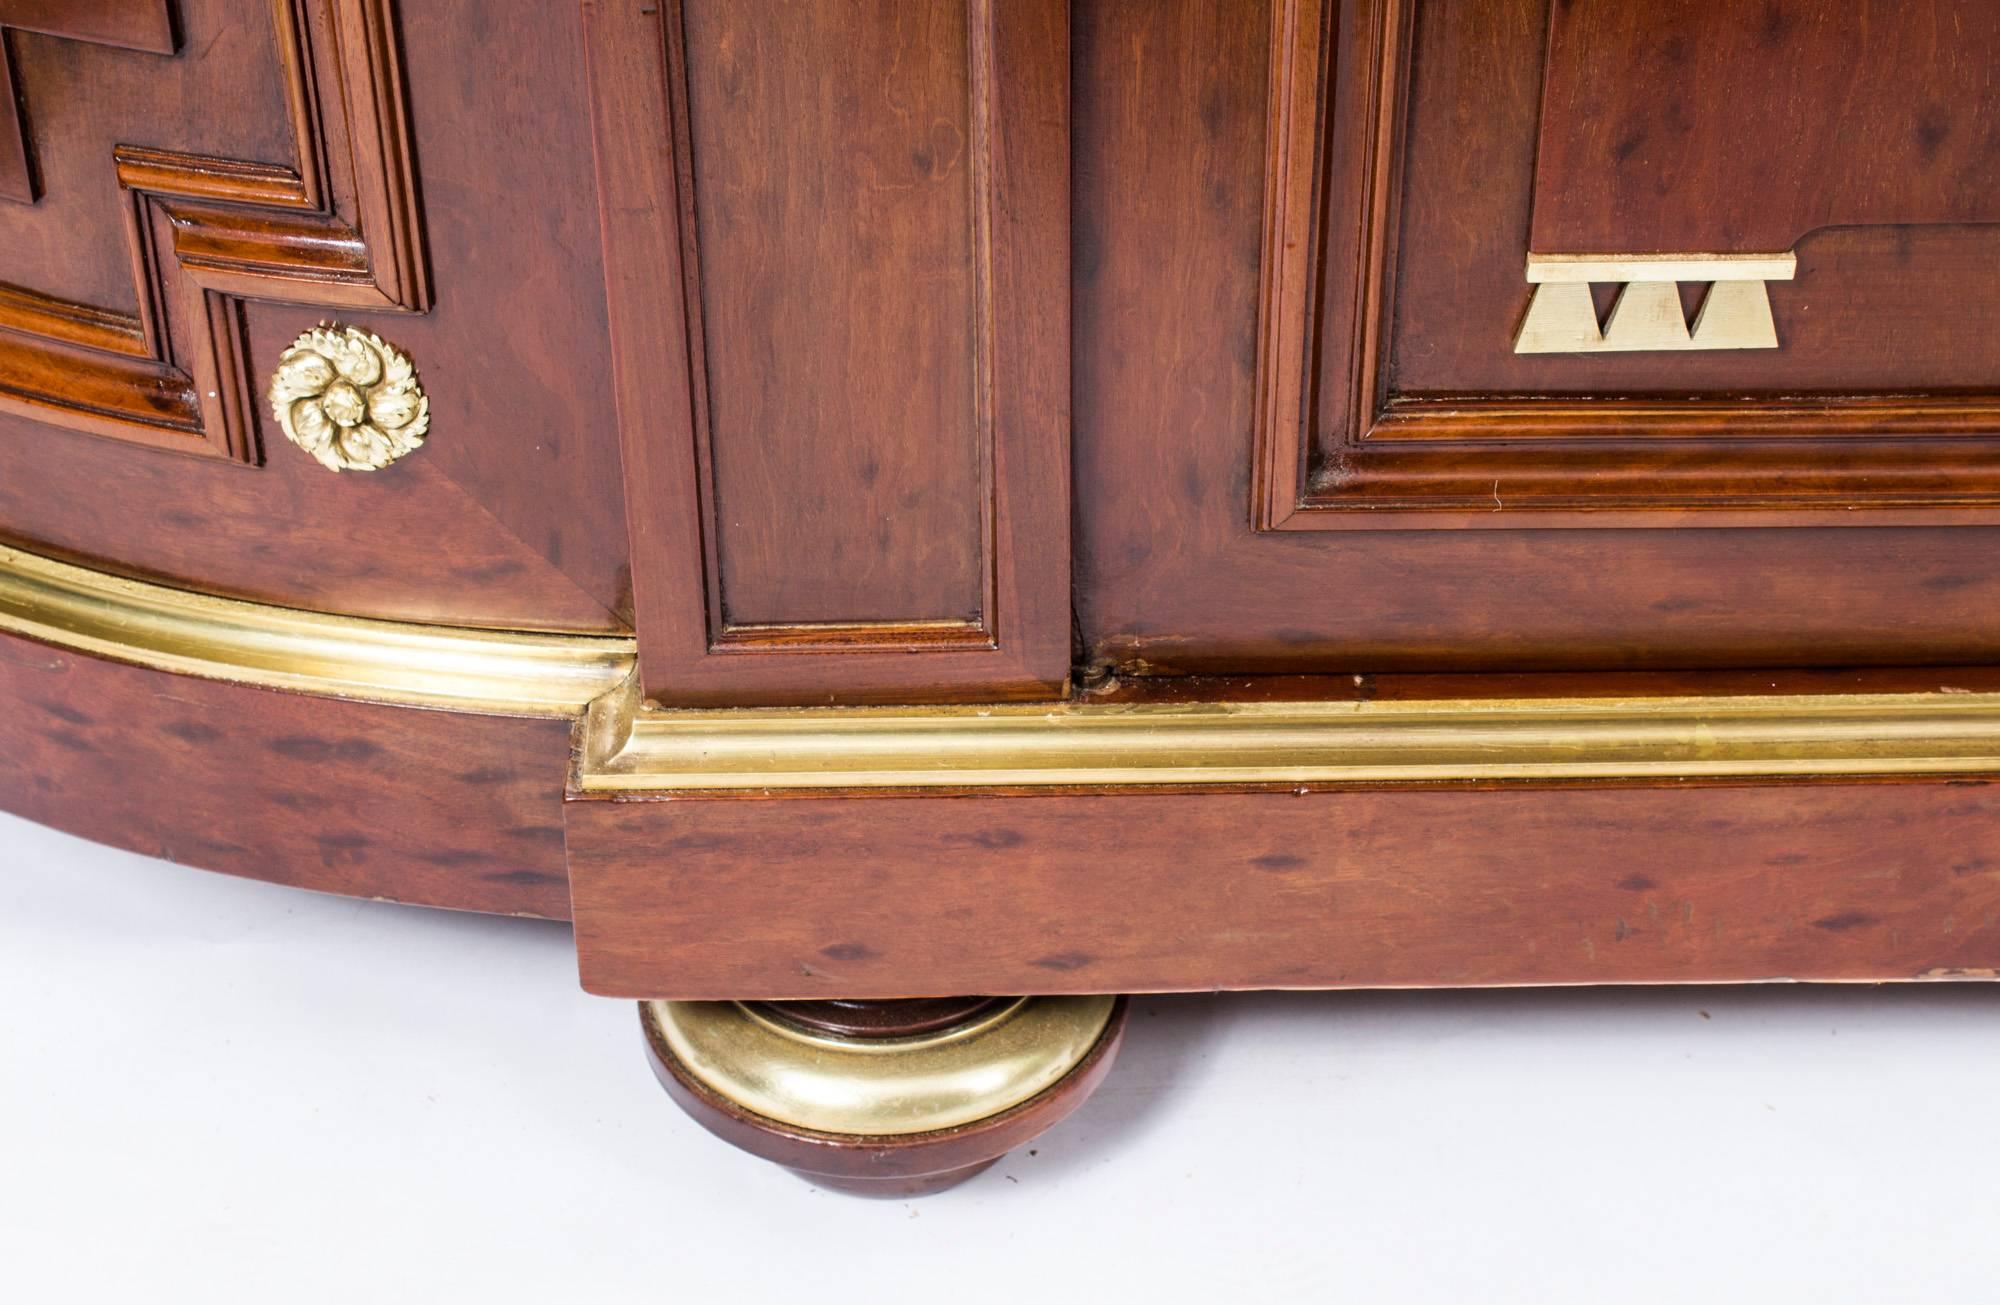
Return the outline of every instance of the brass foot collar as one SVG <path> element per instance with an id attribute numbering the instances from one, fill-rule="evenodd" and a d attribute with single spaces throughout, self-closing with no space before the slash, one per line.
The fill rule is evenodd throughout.
<path id="1" fill-rule="evenodd" d="M 865 1011 L 828 1008 L 872 1003 L 795 1003 L 789 1013 L 783 1004 L 652 1001 L 641 1003 L 641 1021 L 653 1070 L 671 1097 L 701 1125 L 733 1145 L 793 1170 L 820 1186 L 881 1198 L 933 1193 L 967 1179 L 1060 1121 L 1085 1100 L 1109 1071 L 1124 1027 L 1125 1001 L 1111 996 L 1046 996 L 947 1003 L 891 1002 L 872 1025 Z"/>
<path id="2" fill-rule="evenodd" d="M 1052 996 L 1015 999 L 996 1005 L 968 1021 L 910 1037 L 870 1038 L 833 1035 L 785 1019 L 777 1008 L 733 1002 L 643 1002 L 644 1020 L 688 1075 L 741 1109 L 784 1124 L 826 1133 L 871 1136 L 915 1134 L 959 1127 L 1012 1109 L 1054 1085 L 1086 1058 L 1109 1026 L 1117 1000 L 1112 996 Z"/>

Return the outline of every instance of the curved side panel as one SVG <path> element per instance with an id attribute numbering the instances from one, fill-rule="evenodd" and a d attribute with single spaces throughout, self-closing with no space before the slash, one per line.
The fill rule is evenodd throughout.
<path id="1" fill-rule="evenodd" d="M 194 866 L 316 890 L 456 909 L 558 918 L 569 915 L 560 808 L 571 725 L 566 720 L 506 718 L 302 695 L 121 665 L 12 635 L 0 635 L 0 808 L 96 841 Z"/>

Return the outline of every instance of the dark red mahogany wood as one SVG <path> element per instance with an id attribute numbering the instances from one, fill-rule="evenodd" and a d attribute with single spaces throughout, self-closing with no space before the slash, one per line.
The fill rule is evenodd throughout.
<path id="1" fill-rule="evenodd" d="M 642 684 L 647 697 L 677 705 L 986 700 L 1058 693 L 1069 667 L 1068 341 L 1069 29 L 1067 0 L 917 5 L 891 0 L 795 9 L 763 3 L 699 4 L 585 5 L 614 370 L 627 484 Z"/>
<path id="2" fill-rule="evenodd" d="M 0 199 L 31 204 L 38 196 L 28 143 L 27 125 L 20 115 L 4 33 L 9 27 L 62 38 L 166 54 L 174 51 L 174 35 L 171 12 L 165 0 L 0 0 Z"/>
<path id="3" fill-rule="evenodd" d="M 1766 0 L 1753 5 L 1694 0 L 1567 0 L 1554 7 L 1536 163 L 1538 177 L 1532 246 L 1542 253 L 1701 251 L 1783 252 L 1812 230 L 1834 226 L 1923 226 L 2000 221 L 1999 95 L 2000 5 L 1977 0 Z M 1861 166 L 1827 169 L 1821 161 L 1839 154 Z"/>
<path id="4" fill-rule="evenodd" d="M 351 702 L 250 688 L 117 664 L 0 635 L 0 808 L 95 840 L 187 865 L 318 890 L 460 909 L 557 918 L 569 915 L 560 807 L 569 726 L 561 720 L 514 719 Z"/>
<path id="5" fill-rule="evenodd" d="M 0 0 L 0 539 L 47 558 L 282 607 L 464 628 L 635 634 L 643 694 L 675 707 L 1039 701 L 1115 683 L 1100 702 L 1994 690 L 2000 635 L 2000 12 L 1982 0 Z M 809 1001 L 783 1017 L 847 1035 L 929 1027 L 980 1009 L 961 994 L 1235 988 L 1949 978 L 2000 974 L 2000 790 L 1993 777 L 1390 787 L 1197 787 L 566 796 L 572 725 L 243 688 L 0 636 L 0 806 L 173 861 L 334 892 L 577 920 L 584 982 L 613 995 Z M 1777 349 L 1517 355 L 1530 253 L 1773 254 L 1796 245 L 1797 278 L 1771 285 Z M 409 354 L 431 403 L 426 447 L 383 472 L 331 476 L 282 438 L 263 397 L 277 357 L 322 317 L 373 331 Z M 662 1067 L 663 1080 L 710 1128 L 827 1180 L 905 1192 L 961 1176 L 1069 1109 L 1108 1064 L 1109 1051 L 1042 1101 L 949 1135 L 854 1144 L 747 1120 Z"/>
<path id="6" fill-rule="evenodd" d="M 579 24 L 574 13 L 529 0 L 493 0 L 474 24 L 458 0 L 173 0 L 182 35 L 178 54 L 125 49 L 15 30 L 7 35 L 44 193 L 34 206 L 0 202 L 0 539 L 201 590 L 329 612 L 478 626 L 599 632 L 629 628 L 630 600 Z M 376 332 L 411 355 L 431 403 L 431 438 L 418 455 L 376 474 L 332 476 L 283 439 L 262 398 L 278 356 L 304 330 L 329 317 Z M 0 27 L 35 9 L 72 23 L 88 12 L 164 11 L 163 0 L 0 0 Z"/>
<path id="7" fill-rule="evenodd" d="M 1779 350 L 1575 356 L 1513 354 L 1512 336 L 1526 309 L 1538 139 L 1589 125 L 1543 120 L 1550 20 L 1566 11 L 1639 26 L 1671 12 L 1690 55 L 1769 13 L 1794 37 L 1755 49 L 1773 75 L 1744 74 L 1723 95 L 1694 91 L 1665 57 L 1580 67 L 1562 76 L 1626 107 L 1787 139 L 1785 124 L 1838 104 L 1844 83 L 1780 65 L 1834 54 L 1843 2 L 1552 5 L 1546 0 L 1334 0 L 1233 4 L 1078 4 L 1073 30 L 1076 600 L 1085 657 L 1138 673 L 1734 667 L 1906 662 L 1975 664 L 2000 659 L 2000 585 L 1989 536 L 2000 478 L 2000 226 L 1935 225 L 1826 229 L 1801 241 L 1799 279 L 1773 287 Z M 1787 179 L 1925 172 L 1908 114 L 1791 154 Z M 1901 84 L 1922 89 L 1926 41 L 1953 39 L 1921 6 L 1893 6 Z M 1976 159 L 1985 107 L 1941 101 L 1940 167 Z M 1760 212 L 1757 190 L 1710 188 L 1692 176 L 1693 205 L 1723 233 Z M 1640 197 L 1684 178 L 1654 171 L 1613 191 L 1619 220 L 1643 221 Z M 1310 255 L 1295 284 L 1268 275 L 1280 250 Z M 1604 192 L 1596 176 L 1543 173 L 1540 186 Z M 1957 52 L 1954 67 L 1993 69 L 2000 50 Z M 1778 102 L 1776 86 L 1813 86 L 1809 105 Z M 1274 221 L 1273 191 L 1307 210 Z M 1284 124 L 1301 124 L 1302 148 L 1282 151 Z"/>
<path id="8" fill-rule="evenodd" d="M 1921 781 L 1298 789 L 698 797 L 567 804 L 572 893 L 584 986 L 608 996 L 776 999 L 993 992 L 1059 993 L 1278 988 L 1907 979 L 2000 971 L 2000 787 L 1974 777 Z"/>

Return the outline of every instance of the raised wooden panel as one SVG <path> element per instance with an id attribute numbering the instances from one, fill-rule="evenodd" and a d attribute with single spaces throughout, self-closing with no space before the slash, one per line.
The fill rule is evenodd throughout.
<path id="1" fill-rule="evenodd" d="M 1063 0 L 815 0 L 803 5 L 688 0 L 660 5 L 585 4 L 644 686 L 664 702 L 883 700 L 1052 693 L 1068 670 L 1067 331 L 1067 8 Z"/>
<path id="2" fill-rule="evenodd" d="M 172 16 L 165 0 L 23 0 L 0 0 L 0 34 L 11 28 L 59 37 L 170 55 L 175 47 Z M 37 180 L 4 35 L 0 35 L 0 199 L 31 204 L 38 196 Z"/>
<path id="3" fill-rule="evenodd" d="M 200 358 L 212 309 L 240 321 L 241 405 L 258 466 L 219 456 L 169 456 L 133 441 L 150 435 L 167 449 L 212 452 L 213 424 L 192 432 L 120 421 L 140 392 L 121 388 L 129 356 L 77 349 L 29 378 L 48 389 L 47 402 L 0 402 L 0 539 L 38 551 L 183 586 L 287 606 L 413 621 L 591 632 L 630 629 L 630 599 L 581 29 L 576 11 L 533 0 L 493 0 L 473 12 L 457 0 L 396 0 L 393 5 L 172 0 L 182 44 L 171 57 L 13 31 L 10 35 L 45 192 L 35 206 L 0 203 L 0 279 L 79 306 L 81 322 L 132 323 L 140 290 L 174 287 L 160 330 L 174 359 Z M 377 332 L 412 356 L 432 405 L 431 438 L 420 452 L 379 474 L 332 476 L 282 438 L 261 395 L 281 351 L 324 317 Z M 120 186 L 120 159 L 167 154 L 246 161 L 228 177 L 291 175 L 302 145 L 341 221 L 274 207 L 149 199 L 154 276 L 135 276 L 131 238 L 135 193 Z M 413 170 L 393 221 L 346 189 L 359 161 L 401 155 Z M 405 248 L 436 295 L 416 314 L 330 266 L 387 276 Z M 160 376 L 154 393 L 166 412 L 192 412 L 192 375 Z M 355 68 L 398 68 L 391 110 Z M 0 329 L 0 358 L 31 344 L 54 360 L 56 346 Z M 314 230 L 315 262 L 293 261 L 290 236 Z M 196 283 L 239 279 L 246 298 Z M 232 222 L 250 244 L 216 245 Z M 294 107 L 318 115 L 304 136 Z M 377 307 L 327 303 L 351 294 Z"/>
<path id="4" fill-rule="evenodd" d="M 1792 0 L 1757 7 L 1693 0 L 1654 6 L 1509 0 L 1473 5 L 1351 0 L 1280 0 L 1273 6 L 1254 515 L 1264 529 L 1811 524 L 1843 525 L 1995 520 L 2000 470 L 2000 225 L 2000 188 L 1993 167 L 2000 19 L 1988 5 L 1946 0 L 1912 22 L 1901 5 Z M 1736 352 L 1517 355 L 1513 339 L 1531 298 L 1523 263 L 1529 253 L 1727 254 L 1788 252 L 1797 241 L 1798 279 L 1769 285 L 1780 347 Z M 1863 52 L 1847 36 L 1853 24 L 1885 32 Z M 1698 313 L 1705 283 L 1682 287 L 1683 313 Z M 1618 287 L 1602 285 L 1594 305 L 1602 320 Z"/>
<path id="5" fill-rule="evenodd" d="M 1537 144 L 1532 250 L 1545 253 L 1790 250 L 1805 235 L 1824 226 L 2000 223 L 2000 6 L 1986 0 L 1771 0 L 1723 5 L 1707 0 L 1571 0 L 1553 10 Z"/>
<path id="6" fill-rule="evenodd" d="M 714 483 L 718 604 L 725 627 L 980 620 L 983 608 L 981 502 L 988 402 L 977 389 L 976 360 L 988 334 L 981 294 L 990 255 L 973 216 L 990 182 L 991 152 L 976 110 L 966 6 L 888 1 L 795 5 L 685 0 L 687 120 L 696 232 L 691 247 L 706 375 L 706 436 Z"/>
<path id="7" fill-rule="evenodd" d="M 1755 355 L 1797 405 L 1738 399 L 1746 355 L 1680 353 L 1665 360 L 1707 395 L 1659 388 L 1658 360 L 1641 355 L 1520 356 L 1510 346 L 1531 290 L 1525 279 L 1549 4 L 1544 0 L 1423 1 L 1398 37 L 1373 5 L 1345 2 L 1286 46 L 1274 3 L 1077 0 L 1074 31 L 1076 605 L 1084 658 L 1128 673 L 1757 667 L 1983 663 L 2000 658 L 2000 576 L 1990 510 L 1945 504 L 1817 510 L 1802 503 L 1854 504 L 1862 475 L 1919 481 L 1924 441 L 1817 437 L 1806 423 L 1850 411 L 1838 377 L 1859 377 L 1878 398 L 1912 387 L 1924 403 L 1968 403 L 2000 369 L 2000 298 L 1963 294 L 2000 263 L 1993 227 L 1829 229 L 1801 243 L 1799 279 L 1773 289 L 1789 347 Z M 1252 501 L 1292 507 L 1308 471 L 1337 474 L 1310 422 L 1292 460 L 1252 458 L 1254 433 L 1271 431 L 1268 292 L 1274 226 L 1266 192 L 1276 89 L 1272 51 L 1303 42 L 1342 69 L 1405 44 L 1408 83 L 1374 85 L 1374 102 L 1401 95 L 1403 188 L 1373 192 L 1389 210 L 1378 375 L 1435 419 L 1461 412 L 1474 435 L 1456 442 L 1363 440 L 1349 478 L 1315 485 L 1343 507 L 1295 510 L 1287 526 L 1339 521 L 1355 529 L 1259 529 Z M 1787 506 L 1764 510 L 1662 504 L 1660 487 L 1699 468 L 1747 480 L 1768 460 Z M 1480 398 L 1531 409 L 1542 430 L 1567 412 L 1617 412 L 1614 435 L 1552 438 L 1479 418 Z M 1436 483 L 1416 483 L 1401 506 L 1361 507 L 1399 455 L 1451 469 L 1459 497 L 1426 499 Z M 1541 466 L 1567 471 L 1582 506 L 1525 512 L 1519 496 Z M 1328 263 L 1324 299 L 1353 313 L 1362 256 Z M 1332 87 L 1333 121 L 1354 123 L 1371 97 L 1369 77 Z M 1651 423 L 1650 406 L 1685 424 L 1725 400 L 1734 402 L 1710 438 Z M 1364 133 L 1327 140 L 1329 176 L 1351 176 Z M 1929 446 L 1976 462 L 1989 441 L 1955 434 Z M 1291 497 L 1265 499 L 1257 468 L 1288 468 Z M 1786 434 L 1755 438 L 1744 427 L 1760 410 L 1793 424 Z M 1307 382 L 1339 371 L 1301 366 L 1295 392 L 1323 404 Z M 1951 335 L 1934 310 L 1946 303 L 1972 333 Z M 1302 249 L 1312 256 L 1314 203 L 1307 201 Z M 1327 234 L 1354 244 L 1359 218 Z"/>
<path id="8" fill-rule="evenodd" d="M 0 199 L 16 202 L 32 202 L 38 193 L 28 153 L 25 127 L 17 117 L 11 125 L 5 121 L 7 106 L 18 104 L 18 92 L 15 88 L 11 64 L 4 44 L 4 34 L 0 34 Z"/>
<path id="9" fill-rule="evenodd" d="M 114 153 L 139 312 L 132 316 L 47 295 L 29 287 L 0 286 L 0 408 L 80 430 L 159 447 L 255 462 L 259 456 L 253 412 L 261 386 L 245 367 L 242 299 L 269 298 L 351 309 L 421 310 L 429 304 L 400 71 L 389 0 L 270 0 L 297 165 L 245 161 L 142 146 L 120 146 Z"/>
<path id="10" fill-rule="evenodd" d="M 168 0 L 0 0 L 0 27 L 58 35 L 66 38 L 159 53 L 171 53 L 174 47 L 173 13 Z"/>

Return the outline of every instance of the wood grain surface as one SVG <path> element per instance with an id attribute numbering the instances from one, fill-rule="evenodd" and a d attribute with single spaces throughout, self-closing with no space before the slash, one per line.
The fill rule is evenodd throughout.
<path id="1" fill-rule="evenodd" d="M 1654 673 L 1653 686 L 1844 681 L 1871 665 L 1941 686 L 2000 663 L 2000 235 L 1993 121 L 2000 18 L 1973 0 L 1661 0 L 941 0 L 937 2 L 174 0 L 171 27 L 105 45 L 96 18 L 168 13 L 150 0 L 0 0 L 11 89 L 29 133 L 0 176 L 39 183 L 36 204 L 0 202 L 0 539 L 107 569 L 290 607 L 471 626 L 638 633 L 644 694 L 670 706 L 1052 699 L 1078 660 L 1088 686 L 1194 672 L 1230 677 L 1146 691 L 1210 697 L 1494 691 L 1536 672 Z M 587 982 L 623 995 L 836 998 L 1155 988 L 1912 978 L 2000 966 L 1993 788 L 1979 782 L 1340 790 L 562 801 L 566 725 L 357 705 L 166 676 L 8 641 L 0 660 L 0 799 L 33 818 L 189 863 L 334 891 L 550 916 L 576 909 Z M 1528 250 L 1548 241 L 1749 242 L 1798 238 L 1799 277 L 1773 290 L 1781 348 L 1725 355 L 1514 356 Z M 331 477 L 281 440 L 256 396 L 295 335 L 334 314 L 407 350 L 432 401 L 430 443 L 387 472 Z"/>
<path id="2" fill-rule="evenodd" d="M 1663 10 L 1628 19 L 1648 34 L 1611 55 L 1563 32 L 1619 28 L 1630 6 L 1550 6 L 1541 0 L 1427 7 L 1404 0 L 1278 0 L 1271 6 L 1254 503 L 1259 525 L 1287 530 L 1991 523 L 2000 498 L 2000 457 L 1987 437 L 2000 428 L 2000 316 L 1989 293 L 2000 227 L 1963 225 L 2000 199 L 2000 186 L 1962 175 L 1948 211 L 1915 200 L 1903 216 L 1800 235 L 1800 277 L 1773 284 L 1778 350 L 1520 356 L 1512 343 L 1527 304 L 1524 236 L 1538 177 L 1565 204 L 1602 195 L 1620 229 L 1650 231 L 1659 211 L 1704 213 L 1713 224 L 1765 209 L 1755 185 L 1728 186 L 1742 158 L 1710 171 L 1679 157 L 1630 186 L 1601 180 L 1599 162 L 1546 144 L 1547 136 L 1588 136 L 1635 115 L 1687 134 L 1742 134 L 1785 156 L 1785 175 L 1875 187 L 1902 170 L 1914 197 L 1937 190 L 1939 167 L 1975 174 L 1986 131 L 1976 104 L 1957 110 L 1968 122 L 1933 126 L 1955 142 L 1950 161 L 1901 149 L 1894 127 L 1917 101 L 1829 105 L 1849 56 L 1831 34 L 1852 16 L 1842 6 L 1771 6 L 1752 40 L 1742 5 L 1677 4 L 1670 39 L 1647 25 Z M 2000 37 L 1947 11 L 1901 27 L 1958 43 L 1949 62 L 1969 81 L 2000 64 Z M 1882 51 L 1910 85 L 1924 82 L 1924 42 L 1913 37 Z M 1701 78 L 1730 92 L 1687 98 L 1676 87 L 1687 66 L 1723 61 L 1731 74 Z M 1819 106 L 1829 118 L 1866 117 L 1867 131 L 1802 130 Z M 1696 313 L 1708 287 L 1692 282 L 1680 294 L 1683 313 Z M 1576 82 L 1590 87 L 1588 103 L 1570 103 L 1555 89 Z M 1644 252 L 1716 252 L 1706 243 L 1639 247 Z M 1608 282 L 1595 291 L 1601 318 L 1621 287 Z M 1761 60 L 1784 73 L 1767 78 L 1734 64 Z M 1651 167 L 1641 149 L 1624 170 Z M 1951 70 L 1936 94 L 1951 102 Z"/>
<path id="3" fill-rule="evenodd" d="M 984 605 L 982 419 L 990 409 L 975 370 L 988 333 L 981 296 L 992 272 L 975 218 L 992 175 L 991 142 L 979 99 L 967 5 L 879 2 L 804 6 L 697 0 L 685 4 L 686 111 L 707 408 L 707 442 L 714 484 L 720 612 L 726 626 L 980 620 Z M 842 52 L 837 75 L 828 72 L 831 49 Z"/>
<path id="4" fill-rule="evenodd" d="M 0 635 L 0 808 L 81 836 L 185 865 L 322 891 L 468 910 L 562 918 L 568 908 L 559 807 L 569 731 L 566 721 L 515 719 L 356 703 L 256 689 L 120 665 Z"/>
<path id="5" fill-rule="evenodd" d="M 929 5 L 827 3 L 806 10 L 691 3 L 585 5 L 612 328 L 645 694 L 668 704 L 881 702 L 1049 696 L 1068 670 L 1068 10 L 1064 0 Z"/>
<path id="6" fill-rule="evenodd" d="M 265 11 L 274 39 L 291 163 L 273 163 L 122 142 L 110 150 L 138 312 L 128 317 L 27 289 L 0 296 L 0 407 L 70 428 L 156 447 L 253 463 L 260 460 L 253 416 L 262 389 L 244 355 L 242 298 L 287 298 L 328 308 L 421 311 L 431 303 L 414 188 L 412 149 L 391 8 L 385 0 L 272 0 Z M 154 8 L 148 22 L 134 27 L 164 28 L 165 12 Z M 172 43 L 154 31 L 155 52 L 172 53 Z"/>
<path id="7" fill-rule="evenodd" d="M 1177 990 L 1943 978 L 2000 972 L 2000 792 L 1984 779 L 1966 782 L 1247 792 L 570 801 L 566 816 L 579 955 L 586 989 L 612 996 L 793 998 Z"/>
<path id="8" fill-rule="evenodd" d="M 32 31 L 49 36 L 171 55 L 175 42 L 172 15 L 166 0 L 0 0 L 0 200 L 32 204 L 39 196 L 25 115 L 15 89 L 4 33 L 9 29 Z"/>
<path id="9" fill-rule="evenodd" d="M 331 476 L 286 443 L 257 398 L 281 350 L 330 311 L 320 304 L 245 303 L 234 316 L 246 409 L 261 468 L 180 456 L 65 430 L 41 402 L 0 414 L 0 536 L 18 544 L 180 584 L 280 604 L 388 618 L 597 632 L 629 625 L 629 602 L 617 453 L 604 347 L 602 280 L 579 31 L 574 21 L 526 21 L 527 9 L 402 0 L 391 8 L 411 130 L 424 134 L 414 173 L 428 270 L 441 290 L 429 314 L 339 309 L 341 319 L 377 332 L 412 355 L 432 405 L 431 439 L 418 456 L 380 474 Z M 184 48 L 171 59 L 18 33 L 12 36 L 47 191 L 38 206 L 0 205 L 0 312 L 80 304 L 61 329 L 105 347 L 37 344 L 46 365 L 14 379 L 95 411 L 92 386 L 123 384 L 102 370 L 134 365 L 135 279 L 114 152 L 123 145 L 153 171 L 159 153 L 247 160 L 265 172 L 230 173 L 232 186 L 298 169 L 296 124 L 286 102 L 289 67 L 272 8 L 189 0 L 178 6 Z M 314 299 L 282 262 L 259 272 L 262 297 Z M 179 359 L 195 350 L 194 318 L 182 312 L 165 321 L 162 347 Z M 192 412 L 189 383 L 163 376 L 151 399 L 161 414 Z M 207 204 L 210 236 L 258 212 Z M 318 23 L 358 9 L 354 0 L 302 6 Z M 381 244 L 389 235 L 364 205 L 348 210 Z M 326 54 L 332 31 L 308 25 L 301 37 Z M 323 99 L 339 87 L 330 65 L 318 84 Z M 0 355 L 28 338 L 10 334 Z"/>
<path id="10" fill-rule="evenodd" d="M 1991 661 L 2000 650 L 1987 494 L 2000 489 L 1988 394 L 2000 389 L 2000 296 L 1971 291 L 2000 269 L 2000 228 L 1934 227 L 1826 232 L 1801 248 L 1801 277 L 1776 291 L 1786 347 L 1757 355 L 1517 357 L 1510 343 L 1531 291 L 1524 278 L 1549 4 L 1541 0 L 1445 5 L 1343 0 L 1284 43 L 1283 15 L 1309 16 L 1305 2 L 1217 6 L 1170 2 L 1144 6 L 1079 5 L 1076 15 L 1075 193 L 1076 601 L 1086 660 L 1138 673 L 1737 667 Z M 1287 391 L 1271 381 L 1267 260 L 1269 169 L 1277 109 L 1323 113 L 1314 57 L 1328 59 L 1327 196 L 1348 216 L 1313 238 L 1339 243 L 1315 331 L 1286 333 L 1302 371 Z M 1358 310 L 1354 275 L 1375 256 L 1356 246 L 1355 171 L 1371 103 L 1401 127 L 1383 222 L 1382 326 L 1373 381 L 1343 390 Z M 1269 444 L 1273 395 L 1288 391 L 1320 405 L 1290 457 Z M 1400 92 L 1363 75 L 1401 60 L 1409 73 Z M 1288 100 L 1279 53 L 1303 60 Z"/>
<path id="11" fill-rule="evenodd" d="M 2000 223 L 2000 6 L 1981 0 L 1761 0 L 1756 5 L 1693 0 L 1567 0 L 1552 9 L 1537 154 L 1532 248 L 1542 253 L 1782 252 L 1821 227 Z"/>

